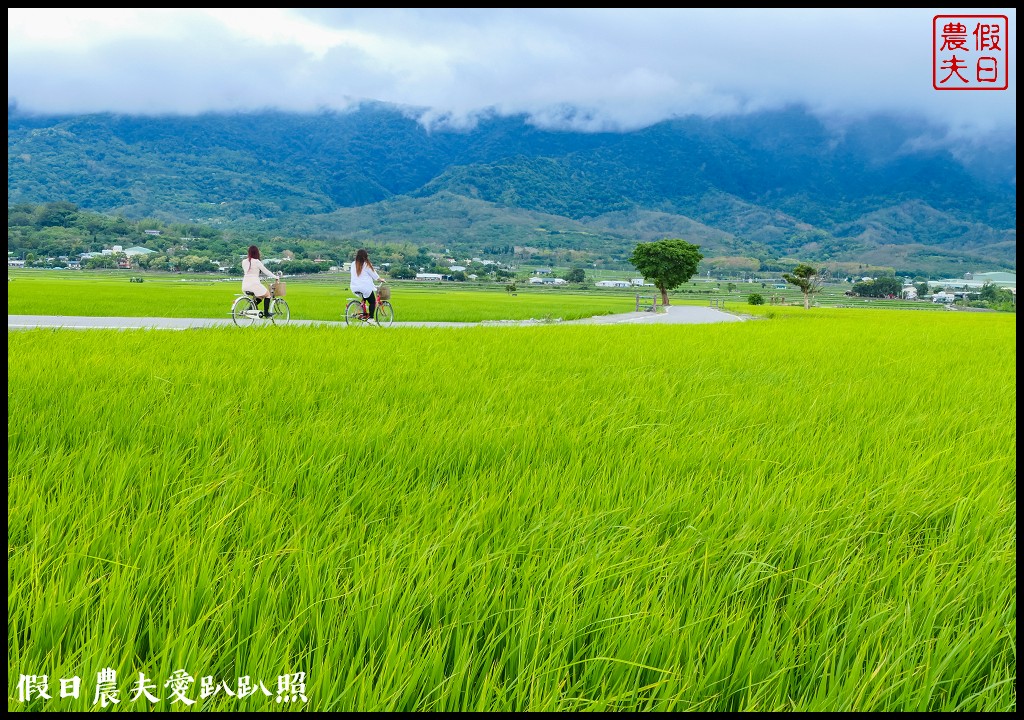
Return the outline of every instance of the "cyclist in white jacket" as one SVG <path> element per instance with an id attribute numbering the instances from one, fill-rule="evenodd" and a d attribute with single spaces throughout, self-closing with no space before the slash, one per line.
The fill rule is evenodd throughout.
<path id="1" fill-rule="evenodd" d="M 252 293 L 257 299 L 262 298 L 264 307 L 263 314 L 266 318 L 272 316 L 269 306 L 271 293 L 260 281 L 261 273 L 276 280 L 278 276 L 268 270 L 260 259 L 260 252 L 257 246 L 251 245 L 248 249 L 248 257 L 242 261 L 242 268 L 244 272 L 242 287 L 243 293 Z"/>
<path id="2" fill-rule="evenodd" d="M 352 263 L 350 288 L 353 293 L 367 299 L 369 316 L 372 320 L 375 316 L 377 287 L 373 282 L 381 279 L 368 257 L 368 252 L 364 249 L 359 249 L 356 254 L 355 262 Z"/>

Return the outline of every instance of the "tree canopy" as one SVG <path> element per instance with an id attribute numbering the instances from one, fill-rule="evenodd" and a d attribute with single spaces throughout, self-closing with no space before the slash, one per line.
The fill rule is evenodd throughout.
<path id="1" fill-rule="evenodd" d="M 877 298 L 894 297 L 900 297 L 903 285 L 902 281 L 894 276 L 882 276 L 872 280 L 862 281 L 854 284 L 851 291 L 856 295 L 863 297 L 873 297 Z M 927 291 L 927 286 L 925 283 L 925 288 Z"/>
<path id="2" fill-rule="evenodd" d="M 645 278 L 651 280 L 661 292 L 663 305 L 668 306 L 669 302 L 667 292 L 690 280 L 696 273 L 700 262 L 703 258 L 698 246 L 679 239 L 665 239 L 656 241 L 637 244 L 629 260 Z"/>
<path id="3" fill-rule="evenodd" d="M 584 283 L 586 280 L 585 270 L 581 267 L 574 267 L 564 275 L 564 279 L 568 282 L 575 283 Z"/>

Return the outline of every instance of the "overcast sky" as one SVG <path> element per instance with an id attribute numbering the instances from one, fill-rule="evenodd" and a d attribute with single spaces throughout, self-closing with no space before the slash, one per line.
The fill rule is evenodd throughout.
<path id="1" fill-rule="evenodd" d="M 1016 32 L 1014 9 L 499 9 L 8 9 L 8 96 L 21 110 L 46 113 L 122 112 L 155 114 L 266 109 L 305 111 L 347 108 L 364 99 L 428 109 L 424 122 L 467 123 L 481 112 L 528 113 L 539 125 L 594 129 L 635 129 L 672 116 L 745 112 L 798 102 L 827 113 L 899 112 L 921 115 L 959 132 L 1015 128 Z M 935 91 L 932 86 L 932 18 L 938 14 L 1000 14 L 1009 16 L 1009 89 L 1002 91 Z"/>

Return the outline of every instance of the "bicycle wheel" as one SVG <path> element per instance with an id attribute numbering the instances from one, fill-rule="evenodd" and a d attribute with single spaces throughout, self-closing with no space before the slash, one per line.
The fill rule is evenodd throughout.
<path id="1" fill-rule="evenodd" d="M 350 300 L 347 305 L 345 310 L 344 317 L 347 326 L 356 325 L 361 325 L 365 319 L 363 313 L 362 304 L 356 300 Z"/>
<path id="2" fill-rule="evenodd" d="M 232 318 L 235 325 L 241 327 L 247 327 L 252 325 L 256 321 L 255 313 L 249 312 L 256 309 L 253 303 L 248 297 L 238 297 L 234 302 L 231 309 Z"/>
<path id="3" fill-rule="evenodd" d="M 394 320 L 394 312 L 390 303 L 386 301 L 382 301 L 377 306 L 375 313 L 375 318 L 379 326 L 386 327 L 391 325 Z"/>
<path id="4" fill-rule="evenodd" d="M 271 307 L 273 324 L 278 325 L 286 325 L 290 320 L 290 310 L 285 300 L 281 299 L 276 299 Z"/>

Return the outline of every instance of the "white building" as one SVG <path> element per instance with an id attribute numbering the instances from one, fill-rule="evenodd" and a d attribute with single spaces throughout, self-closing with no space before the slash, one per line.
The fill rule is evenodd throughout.
<path id="1" fill-rule="evenodd" d="M 432 273 L 417 273 L 415 279 L 421 281 L 433 281 L 440 282 L 443 278 L 442 274 Z"/>
<path id="2" fill-rule="evenodd" d="M 532 285 L 562 285 L 568 282 L 562 278 L 550 277 L 531 277 L 528 282 Z"/>
<path id="3" fill-rule="evenodd" d="M 625 288 L 632 287 L 631 281 L 619 280 L 603 280 L 595 283 L 596 287 Z"/>
<path id="4" fill-rule="evenodd" d="M 1016 273 L 996 272 L 989 273 L 966 273 L 972 275 L 971 279 L 962 279 L 952 278 L 927 281 L 930 287 L 958 289 L 981 289 L 987 282 L 1004 289 L 1015 289 L 1016 283 Z"/>

